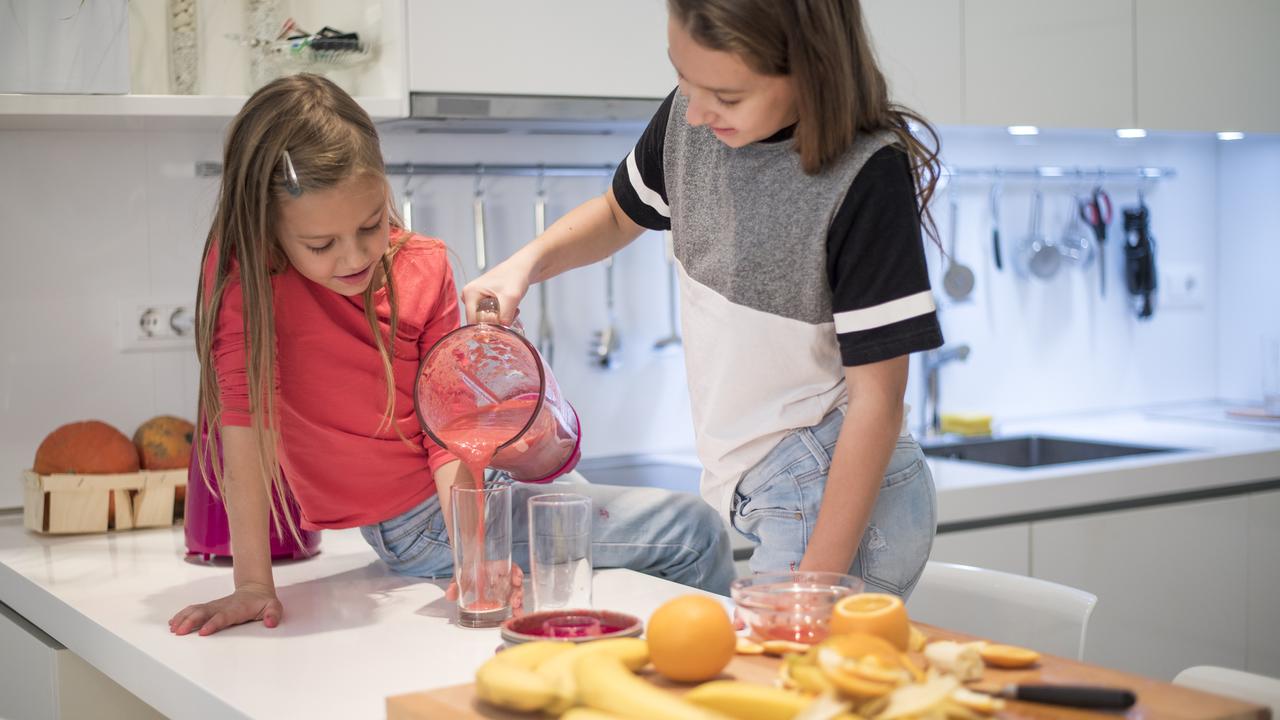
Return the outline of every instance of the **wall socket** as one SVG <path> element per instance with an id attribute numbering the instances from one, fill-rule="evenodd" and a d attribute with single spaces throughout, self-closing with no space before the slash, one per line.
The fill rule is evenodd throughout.
<path id="1" fill-rule="evenodd" d="M 1204 269 L 1202 265 L 1191 263 L 1167 263 L 1162 265 L 1158 263 L 1158 307 L 1166 309 L 1199 309 L 1205 306 L 1208 289 L 1205 283 Z"/>
<path id="2" fill-rule="evenodd" d="M 122 352 L 139 352 L 188 349 L 194 348 L 195 324 L 194 303 L 186 301 L 121 300 L 118 306 L 118 329 L 117 336 L 119 348 Z"/>

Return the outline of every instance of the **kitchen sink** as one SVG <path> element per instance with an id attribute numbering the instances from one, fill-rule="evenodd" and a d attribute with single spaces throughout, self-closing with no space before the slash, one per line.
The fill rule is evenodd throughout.
<path id="1" fill-rule="evenodd" d="M 921 445 L 926 456 L 1022 468 L 1028 468 L 1070 463 L 1084 462 L 1140 455 L 1173 452 L 1178 449 L 1069 439 L 1049 436 L 1030 435 L 999 438 L 981 438 L 952 441 L 926 442 Z"/>

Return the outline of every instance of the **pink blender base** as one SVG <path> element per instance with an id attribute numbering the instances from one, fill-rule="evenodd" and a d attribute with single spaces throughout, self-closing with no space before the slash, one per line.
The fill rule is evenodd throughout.
<path id="1" fill-rule="evenodd" d="M 202 456 L 206 444 L 202 441 L 193 448 L 186 491 L 184 529 L 187 550 L 186 557 L 189 561 L 211 562 L 232 557 L 228 519 L 225 508 L 219 497 L 210 491 L 201 472 L 200 461 L 205 459 L 204 466 L 211 483 L 215 482 L 211 464 Z M 320 531 L 299 530 L 303 543 L 300 547 L 286 527 L 282 527 L 283 535 L 277 533 L 273 521 L 270 528 L 270 553 L 273 560 L 296 560 L 306 558 L 319 553 Z M 295 523 L 300 523 L 300 510 L 291 496 L 287 504 L 289 515 Z M 214 450 L 221 453 L 220 441 L 215 437 Z M 276 511 L 280 512 L 280 504 L 275 500 Z"/>

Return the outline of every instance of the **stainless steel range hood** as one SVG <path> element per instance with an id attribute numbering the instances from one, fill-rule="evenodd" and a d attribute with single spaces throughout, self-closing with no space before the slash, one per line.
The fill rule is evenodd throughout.
<path id="1" fill-rule="evenodd" d="M 632 98 L 449 94 L 415 92 L 410 94 L 410 115 L 408 119 L 391 121 L 381 124 L 385 129 L 420 132 L 567 134 L 638 134 L 648 122 L 662 102 L 661 98 L 646 99 Z"/>

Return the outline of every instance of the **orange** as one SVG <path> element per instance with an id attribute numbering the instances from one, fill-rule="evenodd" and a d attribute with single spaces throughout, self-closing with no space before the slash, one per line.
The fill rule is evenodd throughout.
<path id="1" fill-rule="evenodd" d="M 659 607 L 650 617 L 646 632 L 651 661 L 658 672 L 669 679 L 681 682 L 701 682 L 718 676 L 732 659 L 736 651 L 737 639 L 733 624 L 724 608 L 715 600 L 703 595 L 684 595 L 668 601 Z"/>
<path id="2" fill-rule="evenodd" d="M 898 596 L 878 593 L 862 593 L 842 598 L 834 607 L 829 625 L 832 635 L 840 635 L 858 632 L 870 634 L 885 639 L 901 652 L 908 649 L 911 629 L 904 603 Z"/>
<path id="3" fill-rule="evenodd" d="M 1036 651 L 1010 645 L 992 644 L 986 644 L 979 649 L 979 653 L 984 662 L 995 667 L 1008 668 L 1024 668 L 1035 664 L 1041 656 Z"/>

